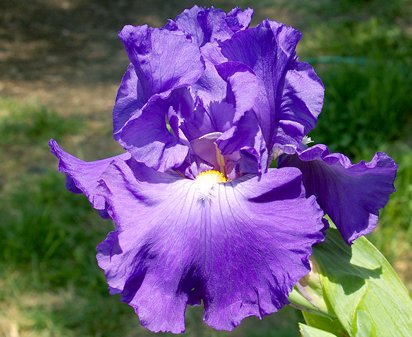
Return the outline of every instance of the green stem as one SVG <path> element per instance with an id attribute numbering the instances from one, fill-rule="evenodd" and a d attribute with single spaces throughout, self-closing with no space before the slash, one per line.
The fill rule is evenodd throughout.
<path id="1" fill-rule="evenodd" d="M 299 292 L 295 287 L 289 295 L 289 299 L 291 306 L 295 307 L 296 309 L 306 311 L 313 314 L 319 315 L 325 317 L 332 318 L 331 314 L 328 312 L 321 309 L 317 307 L 311 303 L 302 295 Z"/>

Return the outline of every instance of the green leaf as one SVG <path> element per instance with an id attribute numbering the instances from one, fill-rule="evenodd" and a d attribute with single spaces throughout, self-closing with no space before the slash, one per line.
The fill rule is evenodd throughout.
<path id="1" fill-rule="evenodd" d="M 326 331 L 315 328 L 301 323 L 299 323 L 299 330 L 302 336 L 303 337 L 337 337 L 337 336 L 333 334 Z"/>
<path id="2" fill-rule="evenodd" d="M 346 332 L 337 318 L 332 317 L 328 317 L 322 316 L 304 311 L 302 313 L 304 317 L 306 323 L 310 326 L 318 329 L 324 331 L 340 337 L 347 337 L 349 336 Z"/>
<path id="3" fill-rule="evenodd" d="M 358 238 L 351 247 L 346 245 L 335 228 L 328 231 L 325 242 L 315 247 L 312 262 L 319 273 L 326 302 L 350 337 L 385 337 L 389 336 L 406 337 L 411 336 L 412 326 L 412 303 L 407 290 L 383 255 L 364 237 Z"/>

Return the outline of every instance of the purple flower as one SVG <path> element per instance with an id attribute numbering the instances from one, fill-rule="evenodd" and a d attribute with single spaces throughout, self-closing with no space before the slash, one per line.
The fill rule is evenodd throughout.
<path id="1" fill-rule="evenodd" d="M 324 145 L 320 144 L 304 149 L 305 145 L 292 156 L 282 156 L 279 167 L 294 167 L 299 168 L 303 176 L 303 181 L 307 195 L 315 195 L 320 206 L 335 224 L 346 242 L 350 244 L 358 237 L 371 233 L 377 225 L 379 210 L 385 206 L 389 199 L 390 194 L 395 191 L 394 182 L 397 171 L 397 166 L 393 160 L 384 153 L 378 152 L 369 163 L 362 161 L 356 164 L 352 164 L 349 158 L 339 153 L 330 154 L 328 148 Z"/>
<path id="2" fill-rule="evenodd" d="M 323 85 L 310 65 L 298 61 L 295 50 L 301 35 L 297 30 L 272 21 L 266 20 L 254 28 L 247 29 L 251 15 L 250 9 L 243 12 L 236 8 L 226 15 L 222 10 L 195 7 L 186 10 L 162 29 L 150 28 L 146 26 L 125 26 L 119 34 L 131 62 L 122 80 L 113 113 L 114 137 L 137 161 L 162 172 L 190 165 L 193 161 L 193 156 L 197 156 L 214 167 L 216 163 L 203 155 L 216 145 L 223 156 L 231 156 L 229 165 L 236 163 L 236 167 L 227 167 L 230 171 L 237 168 L 240 173 L 261 173 L 267 170 L 274 151 L 293 153 L 307 133 L 314 127 L 323 103 Z"/>
<path id="3" fill-rule="evenodd" d="M 190 171 L 194 178 L 184 177 L 177 171 L 159 172 L 124 155 L 97 162 L 86 163 L 62 151 L 54 140 L 49 143 L 53 152 L 60 160 L 60 168 L 69 178 L 74 186 L 85 193 L 96 209 L 106 210 L 117 226 L 98 247 L 97 259 L 100 267 L 104 270 L 111 294 L 121 294 L 122 300 L 133 307 L 144 326 L 153 331 L 170 331 L 176 333 L 184 331 L 184 315 L 187 304 L 196 305 L 203 301 L 205 309 L 204 319 L 207 324 L 217 329 L 232 330 L 244 318 L 251 315 L 259 317 L 275 312 L 288 302 L 287 297 L 294 284 L 310 270 L 308 261 L 313 245 L 323 239 L 323 214 L 313 196 L 306 199 L 302 186 L 301 172 L 295 168 L 271 169 L 261 176 L 248 174 L 229 181 L 221 172 L 210 170 L 200 172 Z"/>
<path id="4" fill-rule="evenodd" d="M 112 294 L 120 294 L 123 301 L 134 308 L 144 326 L 153 331 L 170 331 L 176 333 L 184 331 L 184 314 L 187 305 L 205 304 L 205 323 L 217 329 L 232 330 L 243 318 L 253 315 L 260 317 L 275 312 L 287 303 L 288 295 L 296 282 L 311 270 L 308 261 L 313 245 L 323 240 L 325 227 L 317 201 L 351 240 L 368 231 L 357 223 L 358 217 L 374 226 L 377 212 L 386 202 L 394 176 L 394 163 L 381 153 L 369 164 L 350 165 L 346 157 L 316 151 L 319 147 L 302 150 L 303 137 L 314 127 L 323 103 L 323 85 L 310 65 L 298 61 L 295 50 L 301 34 L 294 29 L 267 19 L 255 28 L 248 28 L 252 11 L 235 9 L 228 13 L 213 8 L 205 9 L 194 6 L 160 28 L 125 26 L 119 35 L 131 61 L 122 79 L 113 112 L 113 136 L 126 150 L 125 154 L 94 162 L 84 162 L 63 151 L 54 140 L 49 141 L 52 151 L 59 160 L 59 170 L 66 174 L 68 189 L 84 193 L 100 214 L 113 218 L 116 227 L 98 247 L 97 260 L 104 271 Z M 283 153 L 281 168 L 269 169 L 271 161 Z M 346 217 L 355 203 L 358 207 L 352 218 Z"/>

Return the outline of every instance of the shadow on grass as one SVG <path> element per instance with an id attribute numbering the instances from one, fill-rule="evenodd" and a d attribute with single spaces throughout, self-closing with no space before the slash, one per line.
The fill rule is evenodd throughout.
<path id="1" fill-rule="evenodd" d="M 212 1 L 196 1 L 178 0 L 164 1 L 160 0 L 148 1 L 120 1 L 74 0 L 60 1 L 56 0 L 46 1 L 31 1 L 18 0 L 0 2 L 0 42 L 3 46 L 5 53 L 0 60 L 0 80 L 48 81 L 59 77 L 70 83 L 93 83 L 116 82 L 127 64 L 122 45 L 116 36 L 118 31 L 126 24 L 142 25 L 146 23 L 155 26 L 163 26 L 168 18 L 174 17 L 184 9 L 192 6 L 196 3 L 200 5 L 208 6 L 212 5 Z M 234 6 L 234 1 L 222 1 L 219 6 L 228 9 Z"/>
<path id="2" fill-rule="evenodd" d="M 328 26 L 337 22 L 337 32 L 341 31 L 342 23 L 359 24 L 374 15 L 392 23 L 404 15 L 402 0 L 389 2 L 380 0 L 360 1 L 347 0 L 339 2 L 328 0 L 313 2 L 298 0 L 289 1 L 281 0 L 276 2 L 264 0 L 252 1 L 223 0 L 219 1 L 203 0 L 138 1 L 126 0 L 117 1 L 79 0 L 66 0 L 32 1 L 17 0 L 0 2 L 0 42 L 5 52 L 0 61 L 0 80 L 43 81 L 47 82 L 59 78 L 69 83 L 112 83 L 118 80 L 127 63 L 122 47 L 115 34 L 126 24 L 162 26 L 168 18 L 173 18 L 184 9 L 196 5 L 208 7 L 214 5 L 227 11 L 236 6 L 256 8 L 255 23 L 267 17 L 286 12 L 292 13 L 290 22 L 306 32 L 323 24 Z"/>

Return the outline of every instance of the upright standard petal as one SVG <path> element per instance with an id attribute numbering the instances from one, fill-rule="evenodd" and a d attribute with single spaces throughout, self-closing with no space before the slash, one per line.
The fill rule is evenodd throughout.
<path id="1" fill-rule="evenodd" d="M 187 303 L 198 303 L 203 300 L 205 307 L 204 319 L 207 324 L 218 329 L 232 330 L 243 318 L 253 315 L 260 317 L 275 312 L 288 302 L 287 297 L 294 284 L 309 271 L 308 259 L 313 245 L 323 239 L 322 213 L 313 197 L 307 199 L 303 195 L 300 171 L 293 168 L 275 169 L 260 178 L 247 176 L 229 183 L 219 183 L 219 173 L 214 171 L 202 173 L 192 180 L 168 173 L 160 173 L 132 160 L 126 162 L 115 163 L 103 174 L 101 187 L 109 207 L 109 211 L 117 227 L 98 248 L 97 260 L 104 271 L 112 293 L 120 293 L 123 300 L 134 308 L 144 326 L 153 331 L 170 331 L 176 333 L 184 331 L 184 316 Z"/>
<path id="2" fill-rule="evenodd" d="M 102 211 L 105 211 L 105 201 L 98 191 L 98 181 L 103 173 L 112 162 L 119 162 L 127 160 L 130 158 L 130 154 L 126 153 L 106 159 L 90 162 L 83 161 L 71 155 L 63 150 L 54 139 L 50 139 L 49 144 L 52 153 L 58 158 L 59 162 L 58 166 L 60 171 L 66 175 L 66 185 L 69 190 L 74 193 L 84 193 L 95 209 Z"/>
<path id="3" fill-rule="evenodd" d="M 265 113 L 269 114 L 268 107 L 268 102 L 264 87 L 259 79 L 247 65 L 237 62 L 226 62 L 216 66 L 219 73 L 228 84 L 226 101 L 230 102 L 236 108 L 231 128 L 218 139 L 217 143 L 223 154 L 233 153 L 235 151 L 239 151 L 243 154 L 242 158 L 241 169 L 242 173 L 261 173 L 265 172 L 269 166 L 270 151 L 264 135 L 267 125 L 263 126 L 260 122 L 259 115 L 255 112 Z"/>
<path id="4" fill-rule="evenodd" d="M 382 152 L 377 153 L 369 163 L 362 161 L 356 164 L 352 164 L 349 158 L 339 153 L 330 154 L 328 148 L 324 145 L 315 145 L 292 156 L 282 156 L 280 163 L 280 167 L 297 167 L 302 171 L 304 184 L 308 195 L 315 195 L 320 206 L 330 217 L 341 233 L 346 242 L 350 244 L 357 238 L 370 232 L 377 226 L 379 210 L 385 206 L 389 199 L 390 194 L 395 191 L 394 184 L 397 170 L 397 166 L 391 158 Z"/>
<path id="5" fill-rule="evenodd" d="M 138 113 L 143 106 L 147 103 L 147 98 L 143 93 L 143 89 L 141 83 L 138 78 L 134 67 L 131 62 L 122 78 L 116 97 L 115 104 L 113 108 L 113 135 L 116 140 L 119 138 L 119 133 L 125 124 L 134 114 Z"/>
<path id="6" fill-rule="evenodd" d="M 146 101 L 153 95 L 195 83 L 202 74 L 204 70 L 204 64 L 198 46 L 191 42 L 183 33 L 162 29 L 150 28 L 146 25 L 142 26 L 134 26 L 126 25 L 119 34 L 119 36 L 123 43 L 128 54 L 130 61 L 134 66 L 138 78 L 141 83 L 142 91 Z"/>
<path id="7" fill-rule="evenodd" d="M 205 71 L 197 82 L 191 86 L 194 94 L 200 98 L 206 107 L 213 101 L 220 101 L 225 98 L 226 86 L 225 82 L 219 77 L 214 66 L 215 61 L 213 55 L 217 55 L 222 60 L 217 43 L 231 38 L 234 33 L 248 28 L 253 12 L 250 8 L 243 11 L 238 8 L 234 9 L 227 14 L 222 10 L 214 8 L 202 8 L 195 5 L 193 8 L 185 10 L 184 12 L 177 16 L 175 20 L 169 20 L 165 28 L 172 30 L 177 30 L 189 35 L 195 43 L 201 47 L 201 53 L 205 61 Z"/>
<path id="8" fill-rule="evenodd" d="M 193 43 L 181 32 L 174 32 L 162 29 L 156 29 L 145 26 L 125 26 L 118 35 L 124 44 L 131 63 L 124 75 L 116 98 L 116 102 L 113 111 L 113 125 L 114 137 L 117 141 L 122 138 L 122 130 L 130 119 L 138 117 L 145 106 L 156 101 L 168 98 L 173 90 L 194 84 L 204 72 L 205 66 L 198 47 Z"/>
<path id="9" fill-rule="evenodd" d="M 234 32 L 245 29 L 249 26 L 253 12 L 254 11 L 249 8 L 243 11 L 238 8 L 234 9 L 227 14 L 222 10 L 215 8 L 203 8 L 195 6 L 190 9 L 186 9 L 173 20 L 169 20 L 165 27 L 170 30 L 178 30 L 190 35 L 194 42 L 201 46 L 209 42 L 222 41 L 231 37 Z"/>
<path id="10" fill-rule="evenodd" d="M 298 123 L 304 127 L 303 134 L 306 135 L 315 127 L 318 117 L 323 107 L 324 91 L 324 87 L 322 82 L 310 65 L 306 63 L 294 60 L 286 74 L 285 79 L 284 91 L 282 97 L 279 116 L 281 121 L 292 121 Z"/>
<path id="11" fill-rule="evenodd" d="M 260 81 L 260 87 L 264 89 L 264 94 L 259 94 L 256 102 L 258 106 L 254 108 L 265 140 L 270 152 L 274 145 L 287 152 L 294 152 L 306 132 L 314 127 L 317 118 L 322 108 L 324 89 L 322 83 L 313 70 L 309 65 L 297 61 L 295 50 L 297 44 L 301 36 L 300 32 L 294 29 L 275 22 L 266 20 L 255 28 L 239 32 L 233 35 L 231 39 L 223 41 L 220 45 L 222 54 L 227 61 L 242 63 L 250 68 Z"/>

